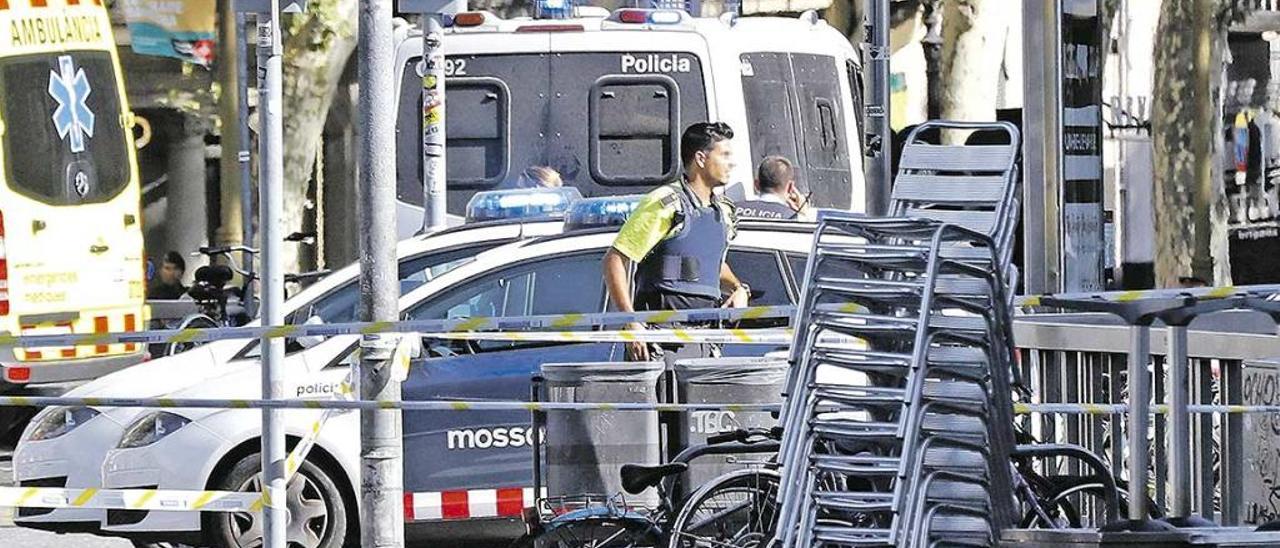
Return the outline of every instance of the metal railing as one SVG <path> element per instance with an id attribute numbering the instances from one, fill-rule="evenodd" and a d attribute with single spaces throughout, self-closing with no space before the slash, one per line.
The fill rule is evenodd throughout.
<path id="1" fill-rule="evenodd" d="M 1195 515 L 1227 525 L 1258 524 L 1275 519 L 1278 508 L 1266 500 L 1246 500 L 1246 475 L 1258 475 L 1258 459 L 1280 456 L 1274 449 L 1269 457 L 1249 448 L 1279 445 L 1260 441 L 1264 437 L 1280 439 L 1280 431 L 1256 427 L 1280 424 L 1270 419 L 1275 410 L 1255 406 L 1272 404 L 1262 387 L 1280 384 L 1280 368 L 1255 367 L 1280 357 L 1280 343 L 1275 322 L 1264 312 L 1233 310 L 1203 315 L 1184 329 L 1191 421 L 1188 451 L 1179 451 L 1171 432 L 1170 405 L 1175 389 L 1169 385 L 1176 372 L 1168 359 L 1170 336 L 1176 337 L 1178 329 L 1156 324 L 1149 329 L 1148 386 L 1153 387 L 1153 420 L 1144 435 L 1151 440 L 1151 488 L 1155 504 L 1166 510 L 1185 503 Z M 1014 332 L 1021 359 L 1020 370 L 1035 395 L 1030 405 L 1020 406 L 1019 412 L 1029 415 L 1030 432 L 1041 442 L 1063 442 L 1081 444 L 1109 462 L 1118 479 L 1134 477 L 1128 465 L 1126 416 L 1129 400 L 1128 364 L 1134 329 L 1115 316 L 1099 313 L 1022 315 L 1015 320 Z M 1188 490 L 1170 484 L 1171 472 L 1181 468 L 1192 471 Z M 1275 466 L 1263 471 L 1266 489 L 1280 489 Z M 1059 473 L 1079 474 L 1078 464 L 1063 461 Z"/>

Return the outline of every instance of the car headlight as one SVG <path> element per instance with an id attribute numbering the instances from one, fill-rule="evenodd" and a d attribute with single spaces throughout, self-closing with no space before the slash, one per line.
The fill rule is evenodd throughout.
<path id="1" fill-rule="evenodd" d="M 48 413 L 44 414 L 32 431 L 29 440 L 34 441 L 50 440 L 66 434 L 100 414 L 97 410 L 85 407 L 69 407 L 65 408 L 54 408 Z"/>
<path id="2" fill-rule="evenodd" d="M 188 418 L 169 412 L 153 412 L 142 416 L 133 422 L 125 431 L 117 447 L 121 449 L 138 448 L 153 444 L 183 427 L 191 422 Z"/>

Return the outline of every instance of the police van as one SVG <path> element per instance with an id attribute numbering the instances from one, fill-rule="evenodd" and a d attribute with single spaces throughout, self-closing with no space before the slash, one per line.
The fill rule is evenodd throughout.
<path id="1" fill-rule="evenodd" d="M 682 11 L 632 8 L 609 11 L 581 6 L 565 19 L 504 18 L 482 11 L 459 13 L 446 22 L 445 39 L 447 197 L 449 217 L 455 221 L 475 192 L 505 188 L 531 165 L 555 168 L 566 186 L 574 186 L 586 197 L 643 193 L 680 175 L 678 138 L 686 126 L 699 121 L 724 121 L 733 128 L 736 165 L 726 194 L 735 201 L 754 197 L 754 166 L 767 155 L 782 155 L 796 164 L 799 189 L 818 207 L 863 211 L 864 193 L 859 117 L 861 110 L 859 59 L 849 40 L 810 11 L 796 18 L 768 17 L 695 18 Z M 398 44 L 397 192 L 401 235 L 411 234 L 422 225 L 422 38 L 409 32 Z"/>

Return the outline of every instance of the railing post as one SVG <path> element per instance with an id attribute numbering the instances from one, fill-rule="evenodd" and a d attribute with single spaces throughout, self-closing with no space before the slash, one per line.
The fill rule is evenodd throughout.
<path id="1" fill-rule="evenodd" d="M 1135 521 L 1145 521 L 1148 515 L 1145 492 L 1148 478 L 1149 450 L 1147 435 L 1150 416 L 1150 381 L 1147 370 L 1150 354 L 1150 326 L 1145 324 L 1130 325 L 1130 347 L 1128 355 L 1129 408 L 1128 423 L 1128 458 L 1130 494 L 1129 499 L 1129 519 Z"/>
<path id="2" fill-rule="evenodd" d="M 1225 527 L 1239 525 L 1242 521 L 1244 503 L 1243 498 L 1244 443 L 1243 436 L 1243 415 L 1236 413 L 1228 413 L 1223 418 L 1222 424 L 1224 425 L 1221 462 L 1222 488 L 1221 492 L 1222 523 Z M 1222 378 L 1222 388 L 1226 405 L 1243 405 L 1242 362 L 1237 360 L 1219 360 Z"/>
<path id="3" fill-rule="evenodd" d="M 1167 357 L 1169 387 L 1167 391 L 1170 407 L 1167 417 L 1169 441 L 1169 514 L 1171 518 L 1185 518 L 1191 516 L 1191 481 L 1192 469 L 1190 452 L 1191 444 L 1191 419 L 1188 409 L 1190 390 L 1188 378 L 1187 327 L 1183 325 L 1169 325 L 1166 330 L 1168 352 Z"/>

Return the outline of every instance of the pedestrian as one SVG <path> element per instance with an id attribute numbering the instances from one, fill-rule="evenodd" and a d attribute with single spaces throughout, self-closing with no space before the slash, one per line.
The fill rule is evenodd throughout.
<path id="1" fill-rule="evenodd" d="M 175 251 L 170 251 L 165 254 L 162 265 L 157 274 L 147 286 L 146 295 L 147 299 L 166 300 L 174 300 L 182 298 L 188 290 L 181 282 L 185 272 L 185 262 L 181 254 Z"/>
<path id="2" fill-rule="evenodd" d="M 516 189 L 555 188 L 563 187 L 563 181 L 561 176 L 555 169 L 544 166 L 537 165 L 529 167 L 525 170 L 513 181 L 505 188 Z"/>
<path id="3" fill-rule="evenodd" d="M 758 166 L 755 184 L 757 199 L 736 203 L 736 213 L 739 218 L 812 221 L 815 217 L 812 210 L 808 205 L 808 198 L 799 193 L 796 183 L 794 165 L 785 157 L 774 155 L 765 157 Z"/>
<path id="4" fill-rule="evenodd" d="M 729 242 L 736 234 L 736 218 L 732 202 L 714 191 L 727 184 L 734 164 L 729 141 L 733 136 L 732 129 L 725 123 L 697 123 L 686 129 L 681 139 L 681 158 L 684 168 L 684 177 L 649 192 L 640 202 L 620 231 L 603 261 L 603 273 L 611 301 L 619 311 L 691 309 L 746 306 L 751 290 L 735 276 L 725 261 Z M 627 360 L 663 359 L 671 363 L 677 358 L 713 357 L 719 350 L 710 344 L 654 345 L 633 342 L 627 344 Z M 631 265 L 635 265 L 635 297 L 633 301 L 628 281 Z M 645 329 L 644 323 L 627 324 L 629 330 Z M 729 294 L 722 302 L 722 292 Z M 677 324 L 666 324 L 659 327 L 671 327 Z"/>

